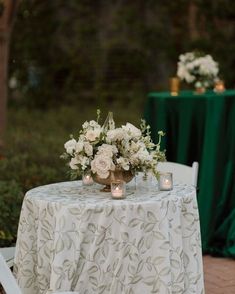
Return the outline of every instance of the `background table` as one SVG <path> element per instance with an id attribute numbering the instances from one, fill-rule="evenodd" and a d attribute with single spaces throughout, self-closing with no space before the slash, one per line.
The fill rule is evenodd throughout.
<path id="1" fill-rule="evenodd" d="M 15 267 L 15 272 L 24 294 L 49 293 L 58 289 L 65 290 L 79 290 L 81 294 L 103 293 L 122 294 L 140 294 L 153 292 L 163 293 L 204 293 L 201 247 L 198 213 L 195 188 L 184 185 L 176 185 L 172 192 L 158 192 L 155 187 L 152 191 L 134 193 L 129 191 L 126 200 L 112 200 L 109 193 L 100 193 L 97 186 L 84 189 L 79 182 L 67 182 L 39 187 L 28 192 L 24 200 L 20 218 L 16 250 Z"/>
<path id="2" fill-rule="evenodd" d="M 167 160 L 191 165 L 193 161 L 199 161 L 199 191 L 198 200 L 201 225 L 203 251 L 211 253 L 235 257 L 235 90 L 229 90 L 221 94 L 217 94 L 211 91 L 198 95 L 190 91 L 182 91 L 179 96 L 173 97 L 169 92 L 155 93 L 150 93 L 147 100 L 145 116 L 147 121 L 152 126 L 152 134 L 154 139 L 157 130 L 163 130 L 167 133 L 163 141 L 164 148 L 167 148 Z"/>

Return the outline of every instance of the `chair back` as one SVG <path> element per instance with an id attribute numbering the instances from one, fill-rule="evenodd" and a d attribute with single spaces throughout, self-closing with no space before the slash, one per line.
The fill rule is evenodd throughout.
<path id="1" fill-rule="evenodd" d="M 15 247 L 3 247 L 5 248 L 0 248 L 0 252 L 4 258 L 9 268 L 13 266 L 14 259 L 15 253 Z"/>
<path id="2" fill-rule="evenodd" d="M 197 187 L 198 171 L 199 166 L 198 162 L 194 162 L 192 166 L 188 166 L 186 165 L 173 162 L 159 162 L 157 166 L 158 171 L 161 172 L 169 172 L 173 173 L 173 179 L 174 181 L 183 183 Z"/>
<path id="3" fill-rule="evenodd" d="M 4 291 L 5 289 L 6 294 L 22 294 L 22 293 L 13 275 L 6 262 L 1 253 L 0 254 L 0 283 L 2 284 Z"/>

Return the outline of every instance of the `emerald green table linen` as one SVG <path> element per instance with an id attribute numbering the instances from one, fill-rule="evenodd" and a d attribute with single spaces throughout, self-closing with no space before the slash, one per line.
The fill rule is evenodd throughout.
<path id="1" fill-rule="evenodd" d="M 169 92 L 153 92 L 148 95 L 145 111 L 145 118 L 151 127 L 153 140 L 157 140 L 157 131 L 162 130 L 167 133 L 163 140 L 163 146 L 166 150 L 167 160 L 181 163 L 191 165 L 193 161 L 199 161 L 198 200 L 201 228 L 203 252 L 217 255 L 230 256 L 235 257 L 235 90 L 228 90 L 220 94 L 209 91 L 203 94 L 195 94 L 191 91 L 183 91 L 177 96 L 171 96 Z"/>

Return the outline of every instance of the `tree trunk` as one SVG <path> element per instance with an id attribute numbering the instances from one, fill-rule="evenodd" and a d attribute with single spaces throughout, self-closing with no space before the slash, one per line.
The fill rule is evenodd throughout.
<path id="1" fill-rule="evenodd" d="M 189 3 L 188 23 L 189 29 L 189 35 L 191 40 L 194 41 L 198 39 L 200 35 L 198 30 L 198 26 L 197 24 L 199 20 L 198 19 L 198 8 L 194 2 L 193 0 Z"/>
<path id="2" fill-rule="evenodd" d="M 4 134 L 6 126 L 6 120 L 7 100 L 7 80 L 8 64 L 9 40 L 8 42 L 9 39 L 6 32 L 1 32 L 0 35 L 0 150 L 3 146 L 4 138 Z"/>
<path id="3" fill-rule="evenodd" d="M 20 0 L 3 0 L 3 10 L 0 16 L 0 151 L 3 146 L 4 140 L 4 135 L 6 127 L 7 99 L 7 93 L 8 85 L 7 87 L 8 65 L 9 47 L 10 41 L 10 37 L 14 19 L 18 5 Z"/>

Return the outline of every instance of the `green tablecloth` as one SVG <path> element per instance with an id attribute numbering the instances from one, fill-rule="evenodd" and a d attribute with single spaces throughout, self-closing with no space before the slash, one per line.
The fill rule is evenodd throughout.
<path id="1" fill-rule="evenodd" d="M 169 92 L 153 92 L 148 95 L 145 112 L 145 117 L 152 129 L 153 140 L 156 136 L 158 130 L 162 130 L 166 132 L 166 136 L 163 141 L 163 146 L 167 151 L 167 160 L 191 165 L 193 161 L 199 161 L 199 179 L 198 184 L 199 188 L 198 201 L 200 216 L 203 249 L 204 253 L 208 252 L 215 254 L 235 257 L 235 90 L 228 90 L 221 94 L 217 94 L 211 91 L 199 95 L 189 91 L 182 91 L 179 96 L 171 96 Z"/>

